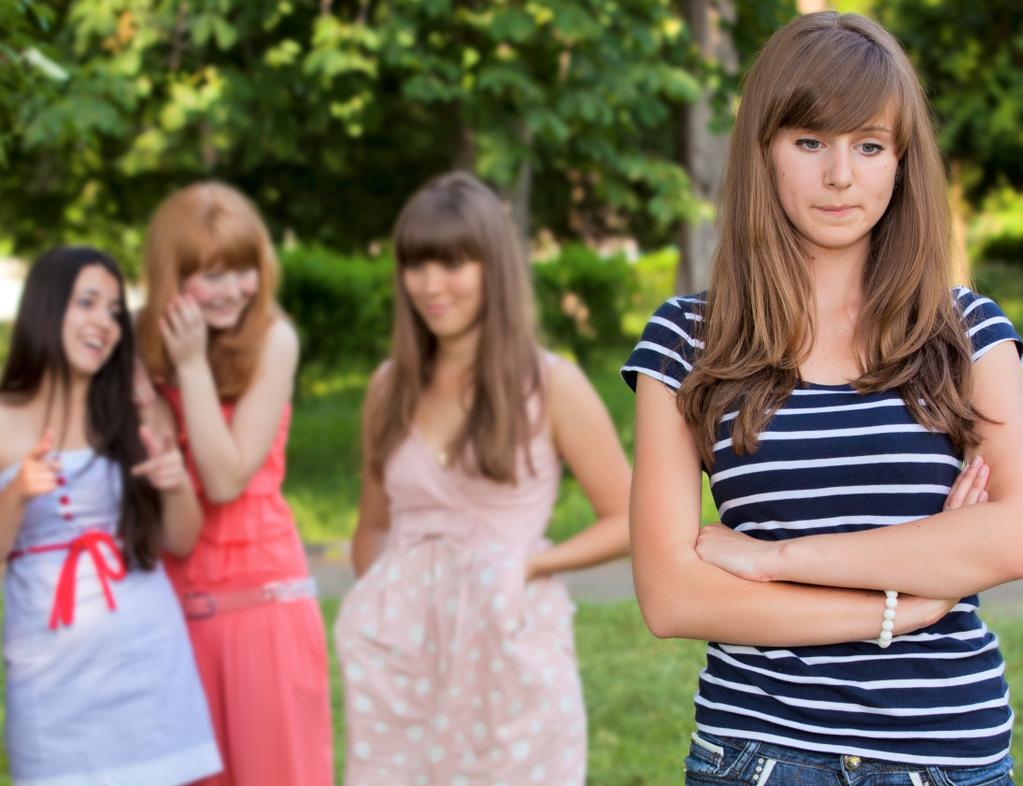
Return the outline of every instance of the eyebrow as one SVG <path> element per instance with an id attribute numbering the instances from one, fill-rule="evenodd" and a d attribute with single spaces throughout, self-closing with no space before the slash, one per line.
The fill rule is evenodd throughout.
<path id="1" fill-rule="evenodd" d="M 75 294 L 80 297 L 86 295 L 103 298 L 103 294 L 98 288 L 90 287 Z M 119 295 L 111 299 L 111 302 L 119 305 L 123 304 Z"/>
<path id="2" fill-rule="evenodd" d="M 879 132 L 886 133 L 890 135 L 894 132 L 888 126 L 866 126 L 859 129 L 857 129 L 861 132 Z"/>

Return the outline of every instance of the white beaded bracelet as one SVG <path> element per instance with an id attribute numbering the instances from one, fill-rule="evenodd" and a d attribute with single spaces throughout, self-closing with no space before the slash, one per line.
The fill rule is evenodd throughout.
<path id="1" fill-rule="evenodd" d="M 893 637 L 894 621 L 896 614 L 896 610 L 898 603 L 898 592 L 890 590 L 885 590 L 885 607 L 881 629 L 877 642 L 879 648 L 886 648 L 890 646 Z"/>

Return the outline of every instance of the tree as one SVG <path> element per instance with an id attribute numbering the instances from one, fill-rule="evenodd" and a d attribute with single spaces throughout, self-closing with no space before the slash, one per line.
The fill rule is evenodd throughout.
<path id="1" fill-rule="evenodd" d="M 1019 23 L 1020 6 L 1016 0 L 990 0 L 981 3 L 964 0 L 946 0 L 940 3 L 922 3 L 911 0 L 892 0 L 877 6 L 878 18 L 901 39 L 922 78 L 937 118 L 940 144 L 949 161 L 959 165 L 968 196 L 976 198 L 1004 179 L 1016 187 L 1023 186 L 1023 30 Z"/>
<path id="2" fill-rule="evenodd" d="M 0 166 L 6 164 L 8 151 L 15 144 L 19 126 L 18 117 L 22 97 L 33 92 L 51 94 L 54 85 L 67 79 L 66 72 L 40 48 L 40 37 L 52 26 L 53 10 L 33 0 L 11 0 L 0 5 Z"/>

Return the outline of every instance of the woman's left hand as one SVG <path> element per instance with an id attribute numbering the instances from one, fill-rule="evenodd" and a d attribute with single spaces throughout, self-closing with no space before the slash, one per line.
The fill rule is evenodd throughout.
<path id="1" fill-rule="evenodd" d="M 736 576 L 754 581 L 768 581 L 772 580 L 769 570 L 770 561 L 776 553 L 778 542 L 758 540 L 742 533 L 738 533 L 723 524 L 717 523 L 701 527 L 695 548 L 702 561 L 716 566 Z"/>
<path id="2" fill-rule="evenodd" d="M 162 439 L 157 440 L 147 426 L 141 426 L 140 436 L 148 455 L 148 459 L 132 467 L 131 474 L 136 477 L 145 476 L 157 491 L 168 492 L 177 490 L 189 481 L 182 455 L 175 442 L 174 435 L 167 433 Z"/>
<path id="3" fill-rule="evenodd" d="M 196 361 L 205 360 L 207 341 L 207 326 L 200 308 L 194 299 L 187 295 L 178 295 L 172 300 L 160 322 L 161 334 L 168 352 L 175 365 L 179 369 Z"/>

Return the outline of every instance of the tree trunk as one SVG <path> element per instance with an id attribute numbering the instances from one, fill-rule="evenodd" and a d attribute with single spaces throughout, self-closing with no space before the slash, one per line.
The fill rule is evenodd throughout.
<path id="1" fill-rule="evenodd" d="M 689 175 L 694 197 L 717 208 L 728 142 L 728 135 L 713 133 L 710 128 L 713 112 L 707 95 L 693 103 L 683 105 L 678 109 L 679 151 L 681 163 Z M 734 21 L 734 9 L 731 0 L 682 0 L 681 7 L 692 36 L 703 58 L 721 63 L 726 69 L 734 71 L 738 68 L 737 56 L 723 22 Z M 679 260 L 676 272 L 675 288 L 678 293 L 689 293 L 706 289 L 709 284 L 711 260 L 718 240 L 717 228 L 711 218 L 702 216 L 683 223 L 678 233 Z"/>

